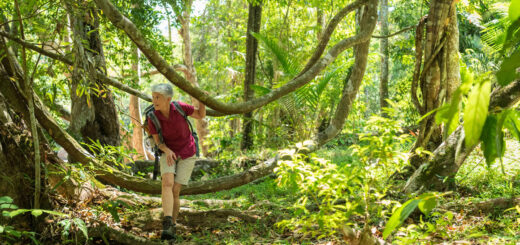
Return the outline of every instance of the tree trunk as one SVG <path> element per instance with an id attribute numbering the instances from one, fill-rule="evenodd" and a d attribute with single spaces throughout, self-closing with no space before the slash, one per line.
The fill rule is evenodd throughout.
<path id="1" fill-rule="evenodd" d="M 348 116 L 353 103 L 356 98 L 358 92 L 366 70 L 370 40 L 370 39 L 354 46 L 354 53 L 355 61 L 353 66 L 345 80 L 341 98 L 338 104 L 334 115 L 328 127 L 323 131 L 316 135 L 315 141 L 317 146 L 320 146 L 327 142 L 341 132 L 345 121 Z M 356 19 L 359 19 L 359 25 L 358 32 L 367 32 L 371 34 L 373 33 L 377 19 L 377 0 L 370 0 L 365 7 L 362 7 L 356 14 Z"/>
<path id="2" fill-rule="evenodd" d="M 246 44 L 246 65 L 244 83 L 244 101 L 248 101 L 252 99 L 254 95 L 254 92 L 251 87 L 255 82 L 256 70 L 256 60 L 258 45 L 258 40 L 251 35 L 251 32 L 259 33 L 261 22 L 261 14 L 262 10 L 261 3 L 254 4 L 250 2 L 249 7 Z M 248 150 L 252 148 L 253 144 L 252 133 L 253 126 L 252 115 L 253 117 L 252 111 L 244 114 L 242 134 L 241 150 Z"/>
<path id="3" fill-rule="evenodd" d="M 385 37 L 380 40 L 380 51 L 381 55 L 380 74 L 380 88 L 379 90 L 381 115 L 385 117 L 388 115 L 383 112 L 382 108 L 388 107 L 388 102 L 386 101 L 388 98 L 388 91 L 389 69 L 389 50 L 388 48 L 389 38 Z M 386 36 L 389 34 L 388 25 L 388 0 L 381 0 L 381 9 L 380 13 L 381 13 L 380 17 L 381 23 L 381 35 Z"/>
<path id="4" fill-rule="evenodd" d="M 433 152 L 433 156 L 426 163 L 422 164 L 408 180 L 404 188 L 405 192 L 410 193 L 418 190 L 423 191 L 432 189 L 437 190 L 441 190 L 445 188 L 450 181 L 446 181 L 446 178 L 451 179 L 454 177 L 464 162 L 467 156 L 471 153 L 475 146 L 467 149 L 464 142 L 465 136 L 462 124 Z M 492 93 L 489 108 L 491 112 L 496 108 L 507 108 L 512 106 L 520 100 L 520 81 L 515 81 L 507 86 L 496 90 Z"/>
<path id="5" fill-rule="evenodd" d="M 141 118 L 141 113 L 139 99 L 136 95 L 130 95 L 129 110 L 130 118 L 133 125 L 132 144 L 133 148 L 137 151 L 138 155 L 134 156 L 134 160 L 141 159 L 147 160 L 149 159 L 148 155 L 144 146 L 144 138 L 143 131 L 141 127 L 142 123 Z M 135 47 L 133 47 L 135 56 L 134 62 L 132 68 L 137 74 L 136 82 L 139 86 L 141 75 L 139 60 L 140 54 L 138 49 Z"/>
<path id="6" fill-rule="evenodd" d="M 6 84 L 16 86 L 13 80 L 20 84 L 24 82 L 24 78 L 21 74 L 16 60 L 9 60 L 5 55 L 7 50 L 3 37 L 0 41 L 0 55 L 1 59 L 0 66 L 0 108 L 0 170 L 0 196 L 8 196 L 12 198 L 14 204 L 21 208 L 28 209 L 37 208 L 36 203 L 33 199 L 34 187 L 33 188 L 34 178 L 26 178 L 32 176 L 35 171 L 34 159 L 35 153 L 33 138 L 32 134 L 27 127 L 30 116 L 29 108 L 27 103 L 18 103 L 23 97 L 19 87 L 17 93 L 9 89 L 4 89 Z M 86 203 L 93 198 L 93 192 L 88 181 L 86 186 L 82 186 L 71 179 L 65 180 L 63 174 L 68 169 L 49 147 L 46 141 L 41 141 L 39 152 L 41 159 L 41 164 L 48 174 L 40 176 L 41 186 L 41 195 L 38 201 L 41 209 L 53 209 L 50 199 L 52 189 L 65 198 L 74 201 L 69 203 L 80 203 L 83 199 Z M 28 218 L 27 222 L 33 222 L 32 216 L 19 215 L 16 219 L 23 219 Z M 35 102 L 34 107 L 36 115 L 39 107 L 37 97 L 34 93 Z M 36 232 L 40 232 L 38 225 L 33 223 Z M 16 225 L 26 223 L 15 221 Z M 55 185 L 60 182 L 59 186 Z"/>
<path id="7" fill-rule="evenodd" d="M 77 136 L 82 138 L 84 142 L 91 143 L 89 139 L 99 142 L 104 145 L 111 145 L 116 146 L 120 144 L 120 127 L 113 97 L 111 91 L 95 75 L 97 70 L 106 75 L 105 59 L 103 53 L 102 43 L 98 32 L 99 26 L 99 19 L 98 12 L 95 8 L 87 7 L 86 1 L 78 0 L 79 8 L 68 8 L 71 13 L 71 20 L 73 32 L 74 50 L 75 58 L 71 84 L 71 120 L 70 127 L 72 132 Z"/>
<path id="8" fill-rule="evenodd" d="M 179 33 L 183 40 L 183 62 L 187 69 L 185 73 L 186 80 L 193 84 L 194 86 L 198 87 L 197 74 L 193 63 L 192 46 L 190 35 L 191 8 L 192 4 L 192 0 L 185 0 L 184 2 L 185 6 L 182 15 L 178 15 L 178 19 L 181 25 Z M 208 133 L 208 123 L 203 119 L 196 119 L 196 128 L 199 138 L 199 145 L 203 156 L 207 155 L 208 151 L 208 145 L 205 140 Z M 199 107 L 199 102 L 193 97 L 191 97 L 192 103 L 195 107 Z"/>
<path id="9" fill-rule="evenodd" d="M 420 114 L 424 115 L 431 111 L 436 109 L 449 98 L 454 90 L 460 83 L 458 56 L 458 29 L 455 2 L 450 0 L 436 0 L 431 2 L 426 24 L 426 39 L 424 43 L 424 63 L 422 59 L 422 32 L 423 24 L 418 26 L 416 41 L 416 65 L 414 73 L 414 78 L 412 82 L 412 99 Z M 440 125 L 435 124 L 435 113 L 432 114 L 421 121 L 419 134 L 416 142 L 411 151 L 412 152 L 421 147 L 431 151 L 437 148 L 442 142 L 442 131 Z M 410 163 L 415 169 L 425 160 L 414 154 L 410 159 Z M 418 99 L 416 92 L 418 82 L 422 95 L 422 104 Z M 421 71 L 421 63 L 425 64 Z"/>

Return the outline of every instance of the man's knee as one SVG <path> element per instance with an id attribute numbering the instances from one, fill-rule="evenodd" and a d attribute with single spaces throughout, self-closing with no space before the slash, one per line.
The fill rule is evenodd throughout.
<path id="1" fill-rule="evenodd" d="M 174 179 L 173 175 L 169 176 L 169 174 L 166 174 L 162 176 L 162 187 L 165 188 L 170 188 L 170 189 L 174 187 Z"/>
<path id="2" fill-rule="evenodd" d="M 175 183 L 174 183 L 173 187 L 173 191 L 174 197 L 179 197 L 182 186 L 181 184 Z"/>

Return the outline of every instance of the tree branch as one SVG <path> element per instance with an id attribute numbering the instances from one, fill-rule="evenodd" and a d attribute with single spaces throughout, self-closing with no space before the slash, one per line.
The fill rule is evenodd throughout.
<path id="1" fill-rule="evenodd" d="M 323 53 L 329 41 L 332 34 L 339 23 L 346 15 L 356 9 L 360 8 L 362 5 L 367 4 L 368 1 L 364 0 L 364 1 L 359 0 L 355 2 L 348 5 L 339 11 L 331 20 L 323 31 L 319 42 L 313 55 L 307 63 L 304 68 L 297 76 L 297 77 L 304 74 L 307 71 L 316 63 Z"/>
<path id="2" fill-rule="evenodd" d="M 337 135 L 343 127 L 345 121 L 349 114 L 352 104 L 356 97 L 365 73 L 367 63 L 370 40 L 369 38 L 367 41 L 357 44 L 354 48 L 355 63 L 345 81 L 341 99 L 337 106 L 335 114 L 329 126 L 324 131 L 317 134 L 316 137 L 317 145 L 320 146 L 324 144 Z M 366 8 L 362 17 L 359 29 L 364 31 L 371 35 L 375 28 L 377 17 L 377 0 L 370 0 L 365 7 Z"/>
<path id="3" fill-rule="evenodd" d="M 43 49 L 35 45 L 22 40 L 4 31 L 0 30 L 0 35 L 18 43 L 23 46 L 53 59 L 60 61 L 72 67 L 74 63 L 65 56 Z M 97 74 L 98 78 L 104 83 L 117 88 L 123 91 L 136 96 L 146 101 L 151 102 L 151 96 L 140 91 L 132 88 L 126 85 L 121 83 L 115 79 L 109 77 L 101 72 L 98 71 Z M 225 114 L 212 110 L 207 110 L 206 113 L 207 116 L 225 116 Z"/>
<path id="4" fill-rule="evenodd" d="M 412 29 L 418 26 L 416 25 L 412 26 L 411 26 L 403 29 L 394 33 L 386 35 L 381 36 L 377 35 L 372 35 L 372 38 L 387 38 L 397 35 L 401 33 Z"/>
<path id="5" fill-rule="evenodd" d="M 246 102 L 230 104 L 219 101 L 208 95 L 202 90 L 194 86 L 174 71 L 174 68 L 165 61 L 143 36 L 137 28 L 129 19 L 125 17 L 107 0 L 95 0 L 97 5 L 103 12 L 108 19 L 117 27 L 125 31 L 130 38 L 139 48 L 146 57 L 170 82 L 197 99 L 209 107 L 225 114 L 232 114 L 245 113 L 261 107 L 293 91 L 306 84 L 322 71 L 326 67 L 335 60 L 336 57 L 345 50 L 359 43 L 369 40 L 371 36 L 371 32 L 365 29 L 358 35 L 342 40 L 329 50 L 325 56 L 314 63 L 311 68 L 304 73 L 282 86 L 261 97 Z"/>
<path id="6" fill-rule="evenodd" d="M 424 27 L 427 20 L 427 16 L 424 16 L 420 21 L 418 25 L 417 25 L 415 41 L 415 64 L 413 78 L 411 88 L 411 96 L 412 102 L 421 115 L 425 115 L 424 106 L 420 102 L 417 96 L 417 89 L 421 72 L 422 59 L 423 53 L 423 45 Z"/>

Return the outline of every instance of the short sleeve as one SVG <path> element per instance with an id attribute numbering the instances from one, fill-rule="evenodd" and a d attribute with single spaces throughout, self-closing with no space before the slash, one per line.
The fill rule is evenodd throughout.
<path id="1" fill-rule="evenodd" d="M 194 110 L 194 107 L 191 105 L 181 102 L 179 102 L 179 104 L 185 113 L 187 117 L 188 116 L 192 114 L 193 114 Z"/>
<path id="2" fill-rule="evenodd" d="M 148 128 L 150 132 L 151 135 L 156 134 L 158 134 L 154 124 L 153 124 L 152 120 L 148 118 L 147 123 L 148 121 Z"/>

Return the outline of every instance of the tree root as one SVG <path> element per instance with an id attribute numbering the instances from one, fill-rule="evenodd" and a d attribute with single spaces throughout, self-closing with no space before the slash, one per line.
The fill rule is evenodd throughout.
<path id="1" fill-rule="evenodd" d="M 182 225 L 189 227 L 215 227 L 215 225 L 226 223 L 243 221 L 245 222 L 254 223 L 261 219 L 254 211 L 242 211 L 234 209 L 216 209 L 205 211 L 200 211 L 188 208 L 181 208 L 177 222 Z M 138 213 L 130 214 L 127 219 L 129 222 L 124 226 L 135 227 L 143 231 L 156 231 L 161 229 L 161 222 L 163 217 L 162 208 L 157 208 Z"/>
<path id="2" fill-rule="evenodd" d="M 103 239 L 107 245 L 109 241 L 115 241 L 119 244 L 145 245 L 158 245 L 169 244 L 163 241 L 157 240 L 153 240 L 146 238 L 134 235 L 128 232 L 110 227 L 104 224 L 101 225 L 96 227 L 89 227 L 88 231 L 89 237 L 98 237 Z"/>
<path id="3" fill-rule="evenodd" d="M 445 210 L 452 210 L 458 212 L 460 211 L 472 215 L 476 215 L 487 214 L 499 211 L 502 211 L 520 204 L 520 198 L 510 198 L 500 197 L 502 198 L 497 198 L 484 201 L 476 202 L 472 202 L 464 204 L 458 203 L 450 203 L 446 204 L 438 209 Z"/>

